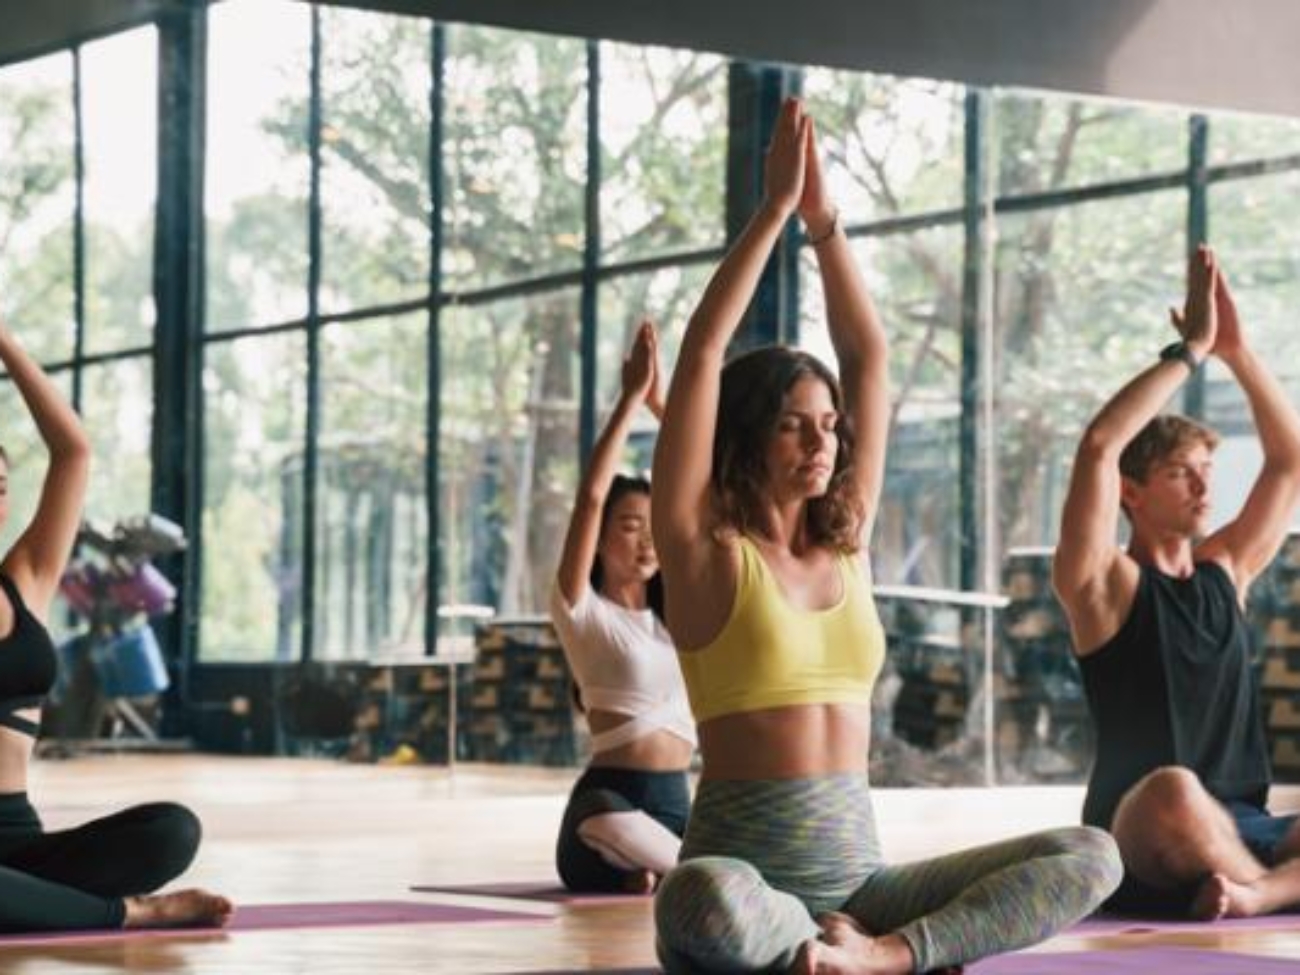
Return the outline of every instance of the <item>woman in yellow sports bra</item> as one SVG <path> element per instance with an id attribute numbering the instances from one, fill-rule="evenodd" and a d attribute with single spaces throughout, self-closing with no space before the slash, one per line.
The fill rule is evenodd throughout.
<path id="1" fill-rule="evenodd" d="M 1089 913 L 1115 888 L 1122 871 L 1110 835 L 1087 827 L 1064 828 L 920 863 L 889 867 L 882 862 L 867 782 L 871 692 L 886 648 L 871 594 L 867 542 L 882 483 L 889 408 L 886 339 L 822 179 L 812 120 L 794 98 L 783 105 L 766 159 L 765 199 L 711 279 L 684 335 L 655 454 L 652 526 L 666 589 L 667 615 L 698 727 L 703 770 L 678 864 L 665 878 L 655 902 L 659 957 L 668 971 L 906 972 L 939 969 L 1034 943 Z M 841 380 L 811 355 L 784 346 L 757 349 L 724 363 L 727 348 L 786 220 L 798 214 L 818 263 Z"/>

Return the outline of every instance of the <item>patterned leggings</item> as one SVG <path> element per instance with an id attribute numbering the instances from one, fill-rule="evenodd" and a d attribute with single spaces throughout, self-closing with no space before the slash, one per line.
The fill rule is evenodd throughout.
<path id="1" fill-rule="evenodd" d="M 814 917 L 830 910 L 846 912 L 873 934 L 897 933 L 910 945 L 918 972 L 953 965 L 1036 943 L 1093 911 L 1117 887 L 1123 872 L 1116 846 L 1108 833 L 1085 826 L 1054 830 L 910 864 L 883 865 L 866 776 L 838 775 L 812 779 L 757 781 L 703 781 L 699 788 L 678 866 L 663 879 L 655 904 L 658 955 L 667 973 L 786 970 L 794 961 L 801 945 L 821 933 Z"/>

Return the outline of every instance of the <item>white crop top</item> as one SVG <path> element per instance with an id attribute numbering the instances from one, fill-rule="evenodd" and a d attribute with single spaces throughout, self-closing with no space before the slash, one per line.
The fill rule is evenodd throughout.
<path id="1" fill-rule="evenodd" d="M 557 582 L 551 588 L 550 613 L 586 708 L 627 715 L 630 719 L 612 729 L 591 735 L 593 751 L 600 753 L 662 729 L 694 745 L 698 741 L 675 648 L 662 622 L 649 610 L 629 610 L 604 598 L 585 585 L 576 605 L 569 607 Z"/>

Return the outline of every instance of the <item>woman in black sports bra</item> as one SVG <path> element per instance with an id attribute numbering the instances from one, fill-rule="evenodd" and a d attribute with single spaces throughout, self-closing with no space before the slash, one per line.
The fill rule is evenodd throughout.
<path id="1" fill-rule="evenodd" d="M 200 825 L 192 811 L 171 802 L 137 806 L 68 830 L 46 832 L 27 796 L 27 771 L 40 723 L 40 708 L 54 681 L 57 658 L 44 620 L 77 534 L 90 466 L 90 443 L 77 417 L 47 377 L 0 322 L 0 360 L 27 407 L 50 457 L 35 516 L 0 562 L 0 933 L 138 927 L 222 925 L 233 910 L 227 899 L 196 889 L 163 894 L 151 894 L 187 869 L 199 844 Z M 0 527 L 8 518 L 8 457 L 0 447 Z"/>

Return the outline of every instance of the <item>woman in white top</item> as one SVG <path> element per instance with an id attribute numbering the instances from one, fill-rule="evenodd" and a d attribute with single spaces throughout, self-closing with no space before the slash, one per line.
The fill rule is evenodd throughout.
<path id="1" fill-rule="evenodd" d="M 563 645 L 592 734 L 592 760 L 572 791 L 561 827 L 556 854 L 557 870 L 566 887 L 576 891 L 650 893 L 676 860 L 689 809 L 687 772 L 695 746 L 695 731 L 675 651 L 663 623 L 662 587 L 650 531 L 649 481 L 615 474 L 636 410 L 643 403 L 659 418 L 663 403 L 654 326 L 642 322 L 622 369 L 622 390 L 579 485 L 551 599 L 551 615 Z"/>

